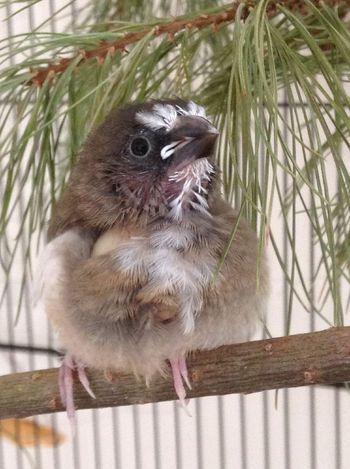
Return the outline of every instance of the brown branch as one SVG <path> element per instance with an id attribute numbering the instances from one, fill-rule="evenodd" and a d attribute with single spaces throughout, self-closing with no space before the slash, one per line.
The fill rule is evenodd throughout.
<path id="1" fill-rule="evenodd" d="M 169 40 L 173 40 L 176 34 L 185 29 L 202 29 L 209 26 L 215 31 L 221 24 L 230 22 L 234 20 L 236 15 L 237 10 L 240 4 L 245 4 L 242 14 L 242 20 L 248 16 L 251 9 L 255 7 L 260 0 L 242 0 L 237 2 L 229 8 L 225 7 L 219 13 L 205 14 L 201 14 L 190 19 L 184 19 L 175 16 L 171 22 L 161 23 L 153 27 L 144 29 L 136 32 L 127 32 L 120 38 L 114 41 L 101 41 L 97 47 L 88 50 L 80 49 L 78 53 L 71 57 L 58 59 L 58 62 L 50 64 L 45 68 L 37 69 L 31 71 L 33 78 L 27 83 L 41 86 L 46 79 L 52 79 L 58 74 L 64 72 L 73 61 L 78 60 L 77 67 L 91 58 L 95 58 L 102 64 L 108 53 L 114 53 L 118 50 L 122 52 L 126 50 L 126 47 L 139 41 L 152 31 L 155 36 L 168 34 Z M 304 1 L 296 0 L 270 0 L 267 9 L 267 14 L 272 17 L 279 12 L 279 6 L 283 6 L 293 11 L 297 11 L 304 14 L 309 10 Z M 334 6 L 336 5 L 341 6 L 348 5 L 349 0 L 315 0 L 315 5 L 319 7 L 323 5 Z"/>
<path id="2" fill-rule="evenodd" d="M 237 393 L 250 393 L 265 390 L 319 384 L 333 384 L 350 380 L 350 327 L 332 328 L 325 331 L 231 345 L 214 350 L 197 353 L 188 359 L 189 371 L 193 389 L 188 392 L 188 397 L 196 397 Z M 23 417 L 46 413 L 58 412 L 63 410 L 58 391 L 58 377 L 57 368 L 14 374 L 0 377 L 0 418 Z M 149 388 L 129 374 L 120 374 L 114 382 L 108 382 L 102 372 L 89 370 L 88 374 L 93 390 L 98 398 L 95 400 L 89 397 L 77 381 L 74 386 L 75 404 L 78 409 L 89 408 L 97 408 L 163 401 L 176 399 L 171 380 L 158 376 L 151 383 Z"/>

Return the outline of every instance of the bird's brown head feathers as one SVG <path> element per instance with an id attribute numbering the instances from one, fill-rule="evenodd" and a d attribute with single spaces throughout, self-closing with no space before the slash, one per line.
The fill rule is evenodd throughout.
<path id="1" fill-rule="evenodd" d="M 53 237 L 60 232 L 75 225 L 100 232 L 110 228 L 117 223 L 146 223 L 155 218 L 164 217 L 177 221 L 194 213 L 209 216 L 210 195 L 214 186 L 215 167 L 210 159 L 218 133 L 216 129 L 207 119 L 203 108 L 192 102 L 176 99 L 128 105 L 112 112 L 101 126 L 92 132 L 83 148 L 79 159 L 73 171 L 66 190 L 58 204 L 50 226 L 49 237 Z"/>

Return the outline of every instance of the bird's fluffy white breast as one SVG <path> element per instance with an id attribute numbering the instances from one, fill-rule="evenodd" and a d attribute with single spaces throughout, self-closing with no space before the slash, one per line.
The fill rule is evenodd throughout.
<path id="1" fill-rule="evenodd" d="M 193 331 L 195 315 L 202 309 L 202 301 L 203 291 L 208 285 L 212 278 L 216 264 L 214 259 L 208 255 L 195 256 L 190 252 L 194 242 L 194 236 L 193 232 L 175 224 L 153 232 L 147 236 L 131 237 L 127 240 L 122 241 L 117 232 L 112 230 L 102 235 L 102 239 L 96 242 L 101 243 L 106 239 L 113 250 L 112 255 L 115 259 L 116 264 L 128 275 L 138 277 L 142 274 L 147 275 L 148 280 L 147 284 L 143 289 L 144 295 L 152 297 L 152 292 L 176 295 L 178 299 L 180 308 L 180 315 L 183 321 L 185 334 Z"/>
<path id="2" fill-rule="evenodd" d="M 116 260 L 128 275 L 138 275 L 140 271 L 148 275 L 148 282 L 145 287 L 145 292 L 162 292 L 176 295 L 180 305 L 180 314 L 183 321 L 185 333 L 189 333 L 193 330 L 195 317 L 202 308 L 203 291 L 208 285 L 212 278 L 216 263 L 212 257 L 203 255 L 195 257 L 186 253 L 193 242 L 193 234 L 184 228 L 175 226 L 167 227 L 144 238 L 135 238 L 121 244 L 114 254 Z"/>

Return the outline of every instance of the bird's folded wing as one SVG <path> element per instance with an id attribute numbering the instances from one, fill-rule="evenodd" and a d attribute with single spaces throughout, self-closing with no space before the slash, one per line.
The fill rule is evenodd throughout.
<path id="1" fill-rule="evenodd" d="M 61 292 L 62 285 L 66 274 L 66 266 L 65 264 L 67 259 L 78 261 L 89 257 L 91 242 L 82 234 L 75 230 L 68 230 L 51 241 L 45 246 L 38 260 L 38 261 L 33 283 L 32 294 L 34 309 L 39 308 L 45 308 L 46 301 L 50 298 L 58 303 L 62 297 Z"/>

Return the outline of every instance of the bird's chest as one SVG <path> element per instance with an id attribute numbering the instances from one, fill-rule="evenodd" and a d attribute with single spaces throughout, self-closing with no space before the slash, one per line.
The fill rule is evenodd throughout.
<path id="1" fill-rule="evenodd" d="M 175 292 L 196 295 L 208 286 L 213 273 L 214 268 L 213 261 L 206 251 L 199 249 L 198 246 L 186 249 L 167 245 L 162 245 L 154 246 L 150 245 L 147 255 L 145 266 L 147 270 L 149 282 L 171 292 Z"/>
<path id="2" fill-rule="evenodd" d="M 185 331 L 189 332 L 193 330 L 195 317 L 202 309 L 205 292 L 209 287 L 213 277 L 218 260 L 212 254 L 209 248 L 200 244 L 195 233 L 178 225 L 159 228 L 147 233 L 132 234 L 126 238 L 121 236 L 119 231 L 109 231 L 99 238 L 93 251 L 101 255 L 114 248 L 112 255 L 124 273 L 133 278 L 142 278 L 146 279 L 142 289 L 143 298 L 148 298 L 150 302 L 164 295 L 173 296 L 177 301 L 179 308 L 179 314 L 184 324 Z"/>
<path id="3" fill-rule="evenodd" d="M 161 285 L 180 290 L 187 289 L 195 290 L 208 284 L 215 268 L 215 261 L 208 246 L 204 247 L 198 242 L 194 233 L 187 229 L 181 228 L 176 225 L 153 231 L 149 233 L 145 233 L 128 230 L 113 229 L 103 234 L 97 241 L 92 252 L 92 256 L 104 255 L 111 252 L 123 271 L 130 274 L 147 273 L 148 282 L 156 282 Z"/>

